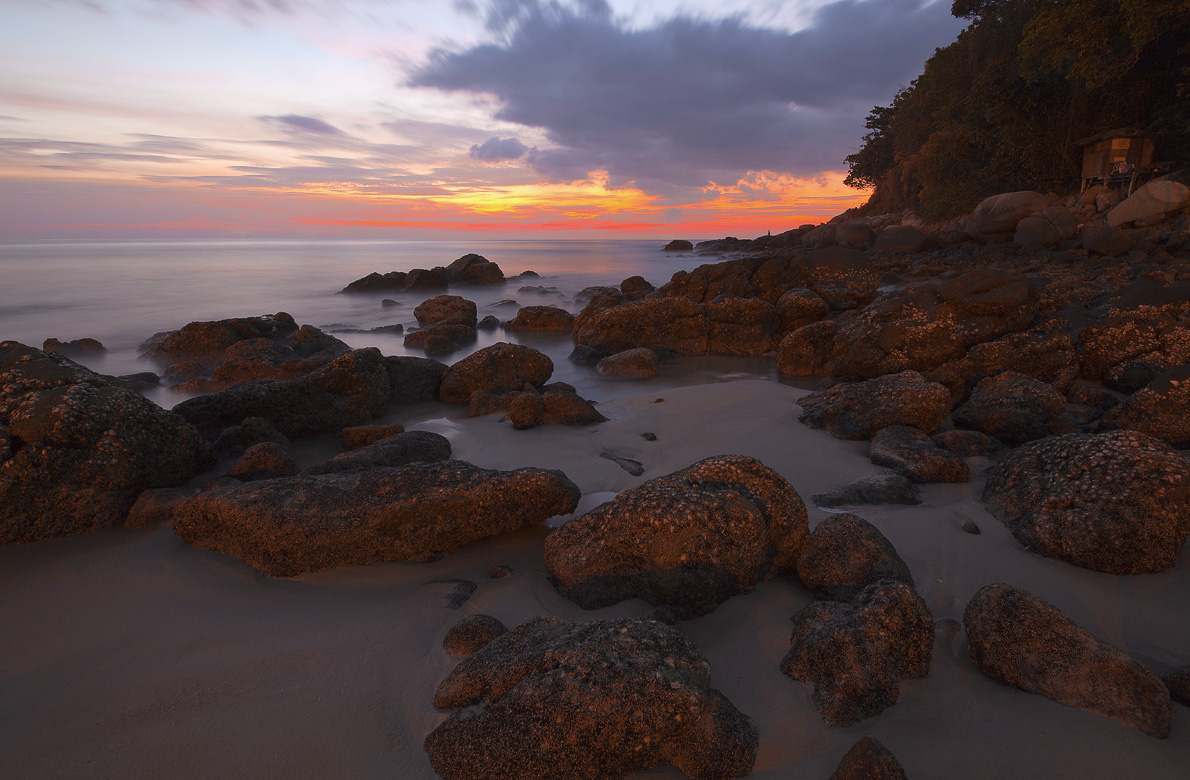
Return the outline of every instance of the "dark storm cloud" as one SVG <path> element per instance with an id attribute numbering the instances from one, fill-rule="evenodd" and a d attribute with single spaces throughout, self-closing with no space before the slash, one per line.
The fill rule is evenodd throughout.
<path id="1" fill-rule="evenodd" d="M 497 119 L 544 129 L 555 148 L 529 152 L 528 160 L 543 174 L 563 180 L 582 178 L 591 169 L 607 169 L 614 184 L 630 180 L 653 191 L 703 185 L 709 180 L 731 184 L 750 170 L 770 170 L 804 175 L 842 167 L 842 158 L 858 146 L 866 113 L 873 105 L 888 103 L 898 86 L 913 80 L 934 48 L 950 42 L 963 24 L 949 15 L 949 3 L 918 0 L 841 0 L 819 10 L 811 27 L 794 33 L 751 26 L 735 19 L 714 21 L 678 17 L 649 28 L 632 29 L 615 20 L 601 1 L 585 2 L 579 7 L 523 0 L 503 0 L 487 5 L 489 25 L 505 31 L 501 42 L 457 51 L 439 50 L 410 80 L 417 86 L 494 95 L 500 102 Z"/>
<path id="2" fill-rule="evenodd" d="M 292 114 L 283 116 L 264 116 L 258 117 L 261 121 L 289 133 L 308 134 L 339 137 L 345 135 L 341 130 L 317 118 Z"/>
<path id="3" fill-rule="evenodd" d="M 530 149 L 516 138 L 501 139 L 493 136 L 482 144 L 477 144 L 470 147 L 469 154 L 471 158 L 485 162 L 498 162 L 517 159 L 523 156 Z"/>

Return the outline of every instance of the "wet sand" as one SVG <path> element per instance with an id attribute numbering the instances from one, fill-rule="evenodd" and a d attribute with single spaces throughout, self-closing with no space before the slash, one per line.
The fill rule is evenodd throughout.
<path id="1" fill-rule="evenodd" d="M 0 548 L 0 778 L 435 778 L 420 742 L 447 714 L 430 705 L 434 688 L 456 662 L 442 653 L 441 639 L 465 614 L 490 613 L 511 627 L 538 614 L 584 619 L 650 615 L 652 607 L 637 600 L 587 613 L 557 594 L 546 577 L 541 548 L 549 529 L 540 527 L 477 543 L 431 564 L 399 563 L 344 568 L 286 580 L 271 579 L 226 555 L 188 547 L 167 527 L 144 531 L 120 531 Z M 713 684 L 760 726 L 756 779 L 827 778 L 856 739 L 872 734 L 894 752 L 912 780 L 955 778 L 1183 778 L 1190 753 L 1190 708 L 1174 704 L 1171 738 L 1162 741 L 1104 717 L 1010 688 L 985 677 L 970 661 L 960 623 L 964 605 L 981 586 L 998 581 L 1021 586 L 1060 608 L 1078 624 L 1161 673 L 1190 662 L 1190 554 L 1184 549 L 1174 569 L 1154 575 L 1112 577 L 1028 553 L 978 503 L 986 461 L 973 457 L 971 483 L 924 487 L 922 506 L 857 507 L 853 511 L 879 527 L 906 560 L 937 625 L 931 674 L 902 684 L 899 704 L 847 729 L 828 729 L 810 702 L 810 687 L 781 675 L 778 666 L 788 647 L 791 616 L 812 598 L 791 575 L 762 585 L 701 618 L 678 623 L 711 662 Z M 540 466 L 561 469 L 584 490 L 582 512 L 632 485 L 719 453 L 754 455 L 787 478 L 809 505 L 811 528 L 826 515 L 809 497 L 881 471 L 866 459 L 867 442 L 843 442 L 797 423 L 797 387 L 760 378 L 685 386 L 610 384 L 600 408 L 610 421 L 587 429 L 553 425 L 517 432 L 494 416 L 471 418 L 436 404 L 392 410 L 391 420 L 448 435 L 456 457 L 486 467 Z M 635 478 L 599 453 L 607 451 L 642 462 L 646 473 Z M 479 587 L 459 609 L 448 606 L 460 578 Z M 297 451 L 300 460 L 317 460 L 330 443 L 317 441 Z M 633 778 L 682 778 L 677 770 L 661 767 Z M 513 575 L 494 580 L 490 568 L 511 565 Z M 969 519 L 984 531 L 976 537 L 959 529 Z"/>

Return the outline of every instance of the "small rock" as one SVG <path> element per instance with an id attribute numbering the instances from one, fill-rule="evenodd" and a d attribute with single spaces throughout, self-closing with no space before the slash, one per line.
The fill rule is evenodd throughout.
<path id="1" fill-rule="evenodd" d="M 599 457 L 612 461 L 629 473 L 634 476 L 641 476 L 644 472 L 644 467 L 640 462 L 632 459 L 616 455 L 609 452 L 602 452 Z"/>
<path id="2" fill-rule="evenodd" d="M 968 520 L 962 524 L 961 529 L 963 532 L 973 535 L 981 535 L 981 528 L 973 521 Z"/>
<path id="3" fill-rule="evenodd" d="M 494 639 L 506 633 L 508 629 L 497 618 L 484 614 L 475 614 L 462 619 L 449 630 L 443 640 L 443 650 L 449 655 L 460 658 L 471 656 Z"/>
<path id="4" fill-rule="evenodd" d="M 860 479 L 843 488 L 826 493 L 813 495 L 810 500 L 817 506 L 825 508 L 844 506 L 892 504 L 917 505 L 921 503 L 919 489 L 902 474 L 888 473 Z"/>

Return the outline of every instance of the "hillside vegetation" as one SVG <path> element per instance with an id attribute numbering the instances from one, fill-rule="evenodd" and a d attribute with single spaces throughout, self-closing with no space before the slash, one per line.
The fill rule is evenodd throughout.
<path id="1" fill-rule="evenodd" d="M 849 186 L 874 190 L 865 211 L 877 213 L 916 208 L 925 219 L 943 219 L 969 211 L 985 196 L 1015 190 L 1060 190 L 1077 186 L 1082 154 L 1075 141 L 1105 130 L 1132 125 L 1157 135 L 1153 160 L 1190 160 L 1190 0 L 953 0 L 952 14 L 971 21 L 953 44 L 938 50 L 926 63 L 922 75 L 897 93 L 889 106 L 876 106 L 868 116 L 862 147 L 847 158 Z"/>

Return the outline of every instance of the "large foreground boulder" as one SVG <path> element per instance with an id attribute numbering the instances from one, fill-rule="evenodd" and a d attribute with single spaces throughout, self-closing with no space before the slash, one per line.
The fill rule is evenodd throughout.
<path id="1" fill-rule="evenodd" d="M 845 727 L 881 712 L 899 699 L 899 680 L 926 676 L 929 670 L 934 632 L 931 614 L 919 595 L 907 584 L 892 580 L 881 580 L 863 588 L 851 602 L 817 601 L 795 614 L 791 646 L 781 665 L 781 670 L 793 679 L 813 685 L 812 700 L 827 724 L 833 727 Z"/>
<path id="2" fill-rule="evenodd" d="M 347 353 L 310 375 L 295 380 L 256 380 L 187 400 L 174 407 L 174 411 L 196 427 L 207 438 L 214 439 L 224 428 L 239 424 L 248 417 L 263 417 L 286 436 L 295 437 L 314 435 L 368 422 L 384 413 L 390 401 L 391 390 L 389 365 L 377 348 L 364 348 Z"/>
<path id="3" fill-rule="evenodd" d="M 470 403 L 472 394 L 477 390 L 498 395 L 509 392 L 521 390 L 525 384 L 540 386 L 548 381 L 554 369 L 552 359 L 531 347 L 502 342 L 481 349 L 450 366 L 443 375 L 439 390 L 439 398 L 446 403 L 463 404 Z"/>
<path id="4" fill-rule="evenodd" d="M 347 564 L 364 564 L 398 560 L 429 561 L 478 539 L 512 531 L 576 509 L 580 490 L 560 472 L 526 468 L 504 473 L 454 460 L 315 475 L 306 474 L 202 491 L 181 503 L 175 511 L 174 530 L 189 543 L 236 556 L 270 576 L 289 576 Z"/>
<path id="5" fill-rule="evenodd" d="M 1040 213 L 1050 205 L 1050 198 L 1042 193 L 1030 191 L 1019 191 L 992 196 L 979 203 L 964 222 L 963 229 L 971 238 L 981 241 L 1008 240 L 1012 237 L 1019 222 L 1030 215 Z"/>
<path id="6" fill-rule="evenodd" d="M 759 738 L 754 723 L 711 686 L 710 669 L 697 647 L 679 631 L 653 620 L 639 619 L 578 623 L 540 616 L 492 640 L 459 664 L 435 691 L 434 706 L 441 708 L 461 708 L 427 736 L 424 746 L 434 770 L 446 780 L 540 780 L 551 777 L 572 780 L 615 780 L 633 772 L 671 763 L 695 780 L 729 780 L 752 772 Z"/>
<path id="7" fill-rule="evenodd" d="M 1121 651 L 1098 640 L 1051 605 L 1022 589 L 999 583 L 980 589 L 966 606 L 963 619 L 974 662 L 986 675 L 1009 685 L 1050 698 L 1065 705 L 1103 714 L 1163 739 L 1170 733 L 1171 697 L 1163 682 L 1144 666 Z"/>
<path id="8" fill-rule="evenodd" d="M 601 608 L 635 596 L 666 609 L 681 619 L 705 614 L 731 596 L 751 590 L 758 581 L 795 566 L 808 534 L 806 509 L 800 497 L 785 479 L 753 458 L 733 454 L 708 458 L 679 471 L 643 483 L 558 528 L 546 541 L 545 561 L 561 592 L 587 609 Z"/>
<path id="9" fill-rule="evenodd" d="M 1160 571 L 1172 566 L 1190 528 L 1190 467 L 1181 455 L 1164 443 L 1140 433 L 1121 431 L 1103 434 L 1074 434 L 1028 443 L 1010 453 L 990 470 L 982 503 L 1028 550 L 1090 569 L 1115 574 L 1132 574 Z"/>
<path id="10" fill-rule="evenodd" d="M 122 522 L 141 490 L 180 485 L 213 463 L 210 447 L 184 419 L 60 355 L 46 353 L 13 341 L 0 342 L 0 545 L 96 531 Z"/>
<path id="11" fill-rule="evenodd" d="M 845 382 L 802 397 L 796 402 L 804 409 L 798 420 L 812 428 L 823 430 L 841 439 L 857 440 L 870 439 L 880 430 L 891 425 L 912 425 L 927 433 L 933 432 L 950 412 L 950 395 L 946 388 L 938 383 L 928 382 L 917 372 L 906 371 L 861 382 Z"/>

